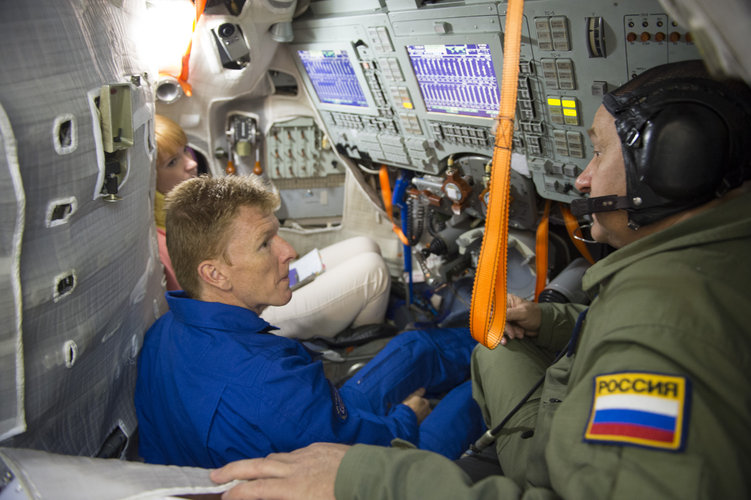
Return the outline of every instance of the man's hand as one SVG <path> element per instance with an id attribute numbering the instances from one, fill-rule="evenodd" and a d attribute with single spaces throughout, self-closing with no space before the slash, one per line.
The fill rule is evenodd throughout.
<path id="1" fill-rule="evenodd" d="M 243 500 L 256 499 L 279 500 L 333 500 L 335 481 L 338 468 L 349 446 L 329 443 L 317 443 L 290 453 L 269 454 L 266 458 L 243 460 L 233 462 L 210 472 L 210 478 L 217 483 L 223 483 L 238 479 L 248 481 L 234 487 L 223 494 L 222 500 Z"/>
<path id="2" fill-rule="evenodd" d="M 417 417 L 418 425 L 430 414 L 431 410 L 429 401 L 422 396 L 425 394 L 425 388 L 420 388 L 408 396 L 401 404 L 404 404 L 414 411 Z"/>
<path id="3" fill-rule="evenodd" d="M 500 340 L 503 346 L 511 339 L 537 336 L 542 320 L 542 314 L 538 304 L 508 293 L 507 298 L 506 325 L 505 323 L 504 337 Z"/>

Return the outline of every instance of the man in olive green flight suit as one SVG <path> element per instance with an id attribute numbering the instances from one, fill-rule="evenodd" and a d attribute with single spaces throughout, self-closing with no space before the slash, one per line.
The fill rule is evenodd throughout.
<path id="1" fill-rule="evenodd" d="M 575 214 L 592 214 L 591 238 L 618 249 L 588 269 L 582 286 L 593 298 L 589 308 L 571 304 L 536 304 L 510 296 L 504 347 L 476 349 L 473 359 L 474 392 L 490 428 L 498 424 L 544 372 L 544 384 L 503 428 L 495 446 L 505 475 L 488 477 L 473 484 L 459 466 L 437 455 L 415 449 L 316 444 L 296 452 L 230 464 L 211 473 L 214 480 L 249 479 L 229 491 L 224 498 L 388 499 L 603 498 L 751 498 L 751 328 L 749 321 L 751 274 L 748 256 L 751 243 L 751 90 L 739 82 L 712 82 L 698 61 L 660 66 L 646 72 L 605 97 L 590 130 L 595 155 L 575 185 L 590 197 L 571 205 Z M 554 352 L 561 357 L 549 366 Z"/>

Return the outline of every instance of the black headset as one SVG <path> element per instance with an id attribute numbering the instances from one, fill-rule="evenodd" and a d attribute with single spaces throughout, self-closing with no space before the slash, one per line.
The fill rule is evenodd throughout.
<path id="1" fill-rule="evenodd" d="M 635 151 L 637 177 L 657 195 L 670 200 L 688 200 L 713 194 L 723 178 L 731 158 L 730 133 L 728 126 L 718 113 L 707 105 L 691 102 L 677 102 L 665 107 L 647 121 L 643 129 L 644 144 L 640 151 Z"/>
<path id="2" fill-rule="evenodd" d="M 629 215 L 629 225 L 634 229 L 719 197 L 751 176 L 751 139 L 751 91 L 743 84 L 736 82 L 731 86 L 712 80 L 695 61 L 670 64 L 674 68 L 689 67 L 700 76 L 676 78 L 653 77 L 649 74 L 670 74 L 670 69 L 664 67 L 651 70 L 603 97 L 603 105 L 615 118 L 615 125 L 621 141 L 626 172 L 627 196 L 619 198 L 615 195 L 576 200 L 570 205 L 575 216 L 625 208 Z"/>

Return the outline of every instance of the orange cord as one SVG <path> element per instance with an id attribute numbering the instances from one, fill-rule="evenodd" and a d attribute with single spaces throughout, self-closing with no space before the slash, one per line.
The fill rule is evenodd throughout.
<path id="1" fill-rule="evenodd" d="M 192 96 L 192 86 L 188 83 L 189 71 L 189 64 L 192 47 L 192 40 L 193 36 L 192 34 L 187 48 L 181 60 L 181 70 L 180 74 L 177 78 L 185 95 L 189 97 Z M 207 0 L 195 0 L 196 13 L 193 22 L 192 33 L 195 33 L 196 26 L 205 9 Z"/>
<path id="2" fill-rule="evenodd" d="M 569 206 L 561 204 L 560 207 L 568 233 L 571 240 L 580 253 L 590 264 L 594 264 L 595 262 L 584 242 L 574 238 L 574 232 L 580 227 L 576 219 L 570 211 Z"/>
<path id="3" fill-rule="evenodd" d="M 392 195 L 389 176 L 388 175 L 388 170 L 386 166 L 382 165 L 379 171 L 379 178 L 382 198 L 387 216 L 392 225 L 392 229 L 397 236 L 404 245 L 410 246 L 409 240 L 403 232 L 401 228 L 396 225 L 393 220 L 392 203 Z"/>
<path id="4" fill-rule="evenodd" d="M 540 293 L 542 292 L 547 282 L 549 235 L 549 219 L 551 204 L 551 200 L 546 200 L 543 215 L 536 232 L 536 245 L 535 249 L 536 255 L 536 282 L 534 300 L 538 302 Z"/>

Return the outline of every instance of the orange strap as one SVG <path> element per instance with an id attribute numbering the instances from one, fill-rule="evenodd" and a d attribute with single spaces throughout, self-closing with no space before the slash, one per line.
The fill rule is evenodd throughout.
<path id="1" fill-rule="evenodd" d="M 547 280 L 548 261 L 549 223 L 550 208 L 552 202 L 548 199 L 545 204 L 543 216 L 537 228 L 536 235 L 536 271 L 535 302 L 539 301 L 539 296 L 546 284 Z"/>
<path id="2" fill-rule="evenodd" d="M 574 232 L 580 227 L 576 219 L 570 211 L 569 206 L 561 204 L 560 207 L 568 233 L 571 240 L 580 253 L 590 264 L 594 264 L 595 262 L 584 242 L 574 238 Z"/>
<path id="3" fill-rule="evenodd" d="M 392 229 L 403 244 L 409 246 L 409 240 L 403 232 L 401 228 L 394 223 L 392 209 L 392 195 L 387 167 L 383 164 L 379 171 L 379 177 L 384 208 L 388 217 L 392 224 Z"/>
<path id="4" fill-rule="evenodd" d="M 500 107 L 491 174 L 488 207 L 485 229 L 478 266 L 474 282 L 470 318 L 470 330 L 474 339 L 491 349 L 495 348 L 503 336 L 506 314 L 506 279 L 510 165 L 512 148 L 513 128 L 517 94 L 523 8 L 524 0 L 509 0 L 507 5 Z"/>
<path id="5" fill-rule="evenodd" d="M 181 71 L 178 77 L 178 81 L 182 88 L 182 89 L 186 96 L 190 97 L 192 94 L 192 88 L 188 82 L 189 70 L 189 62 L 192 49 L 192 40 L 193 36 L 191 36 L 188 46 L 181 60 Z M 195 0 L 196 13 L 193 22 L 192 32 L 195 33 L 196 26 L 205 9 L 207 0 Z"/>

